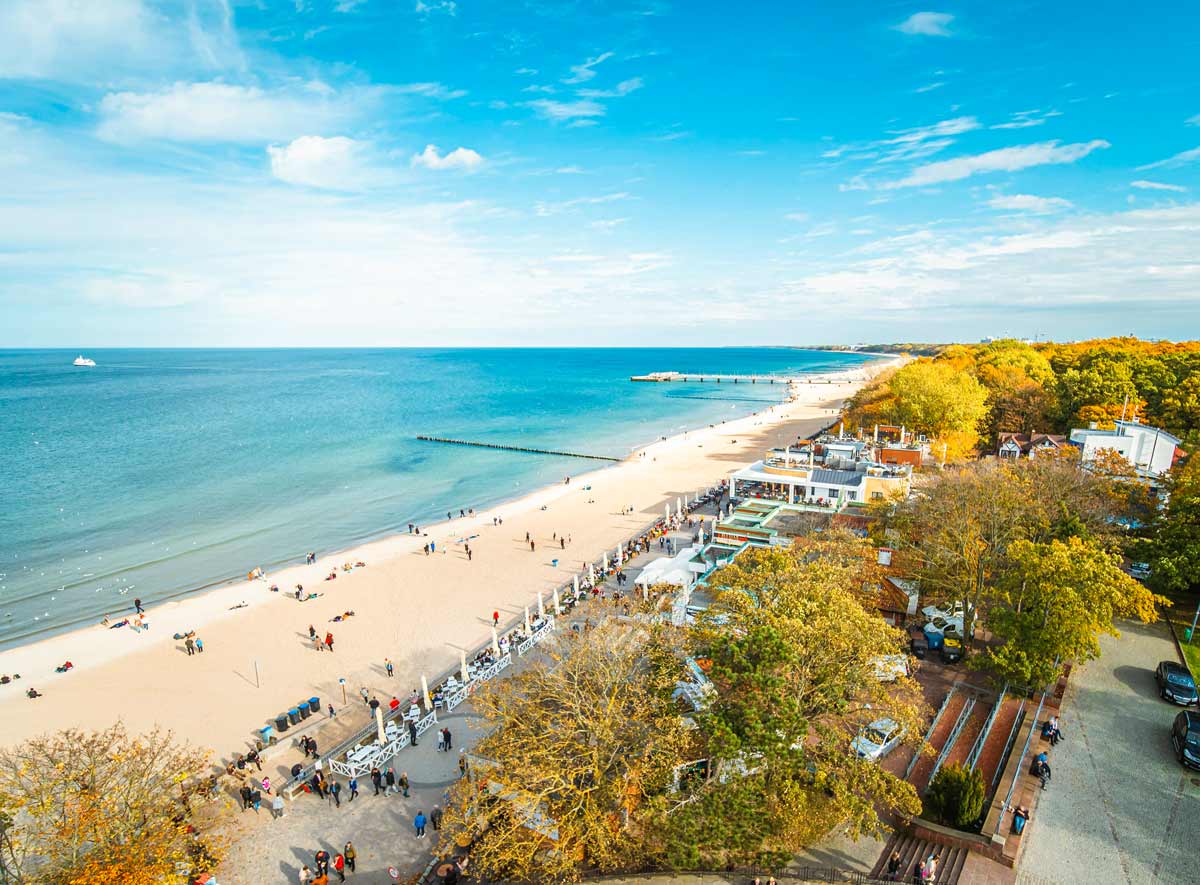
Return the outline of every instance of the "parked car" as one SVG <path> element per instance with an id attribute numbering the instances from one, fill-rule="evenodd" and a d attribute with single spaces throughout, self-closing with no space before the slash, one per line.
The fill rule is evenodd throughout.
<path id="1" fill-rule="evenodd" d="M 1144 580 L 1150 577 L 1151 573 L 1151 568 L 1149 564 L 1144 562 L 1132 562 L 1129 567 L 1128 571 L 1131 576 L 1139 580 Z"/>
<path id="2" fill-rule="evenodd" d="M 1198 703 L 1197 687 L 1188 669 L 1175 661 L 1165 660 L 1159 663 L 1156 669 L 1155 676 L 1159 688 L 1160 696 L 1165 700 L 1185 706 L 1193 705 Z"/>
<path id="3" fill-rule="evenodd" d="M 859 757 L 877 762 L 894 749 L 901 741 L 904 735 L 904 730 L 900 725 L 890 718 L 883 718 L 870 723 L 852 742 L 852 748 Z"/>
<path id="4" fill-rule="evenodd" d="M 964 609 L 962 601 L 958 600 L 944 606 L 934 605 L 925 606 L 921 611 L 923 615 L 929 622 L 936 618 L 940 617 L 946 620 L 956 620 L 960 622 L 964 621 Z M 972 608 L 968 606 L 968 611 Z"/>
<path id="5" fill-rule="evenodd" d="M 933 632 L 941 634 L 949 630 L 962 634 L 964 629 L 963 621 L 961 617 L 945 617 L 938 615 L 933 618 L 925 625 L 924 630 L 927 635 Z"/>
<path id="6" fill-rule="evenodd" d="M 1185 766 L 1200 770 L 1200 713 L 1189 711 L 1181 711 L 1175 718 L 1171 732 L 1172 745 L 1178 759 Z"/>
<path id="7" fill-rule="evenodd" d="M 895 682 L 898 678 L 909 676 L 909 669 L 907 657 L 901 654 L 879 656 L 873 661 L 874 675 L 879 682 Z"/>
<path id="8" fill-rule="evenodd" d="M 910 651 L 913 656 L 920 660 L 925 660 L 930 650 L 930 645 L 926 636 L 922 633 L 910 634 Z"/>

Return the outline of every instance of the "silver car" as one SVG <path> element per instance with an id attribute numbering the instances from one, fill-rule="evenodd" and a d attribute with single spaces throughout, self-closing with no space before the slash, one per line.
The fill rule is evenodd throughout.
<path id="1" fill-rule="evenodd" d="M 859 757 L 877 762 L 894 749 L 904 738 L 904 728 L 889 717 L 871 722 L 852 742 L 852 748 Z"/>

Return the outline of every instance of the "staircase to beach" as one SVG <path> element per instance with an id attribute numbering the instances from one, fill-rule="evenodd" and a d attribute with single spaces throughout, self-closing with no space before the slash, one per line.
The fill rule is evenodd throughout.
<path id="1" fill-rule="evenodd" d="M 937 885 L 957 885 L 970 852 L 965 848 L 948 845 L 899 831 L 893 833 L 880 857 L 870 874 L 871 879 L 882 879 L 889 859 L 894 851 L 899 851 L 902 861 L 899 881 L 911 882 L 914 871 L 921 861 L 934 853 L 940 856 L 936 878 Z"/>

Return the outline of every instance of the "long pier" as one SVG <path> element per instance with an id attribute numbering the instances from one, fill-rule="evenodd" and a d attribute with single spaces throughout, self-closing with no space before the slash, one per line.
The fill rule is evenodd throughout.
<path id="1" fill-rule="evenodd" d="M 729 383 L 736 384 L 740 383 L 789 384 L 798 379 L 790 377 L 766 375 L 704 374 L 681 373 L 673 372 L 656 372 L 644 375 L 631 376 L 630 381 L 638 382 L 664 383 L 668 382 L 717 383 Z"/>
<path id="2" fill-rule="evenodd" d="M 523 453 L 615 462 L 619 462 L 623 459 L 610 456 L 597 455 L 510 445 L 480 442 L 437 437 L 422 435 L 417 435 L 418 440 L 447 444 L 482 448 Z"/>

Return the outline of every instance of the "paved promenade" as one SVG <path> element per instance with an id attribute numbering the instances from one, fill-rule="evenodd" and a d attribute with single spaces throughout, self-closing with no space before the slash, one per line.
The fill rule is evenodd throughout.
<path id="1" fill-rule="evenodd" d="M 1170 748 L 1168 730 L 1178 709 L 1158 698 L 1153 672 L 1158 661 L 1177 658 L 1166 625 L 1129 624 L 1122 624 L 1122 639 L 1101 638 L 1102 657 L 1076 672 L 1068 690 L 1061 719 L 1065 740 L 1053 752 L 1051 781 L 1031 822 L 1018 882 L 1109 885 L 1200 882 L 1200 862 L 1195 851 L 1200 844 L 1200 775 L 1179 765 Z"/>

